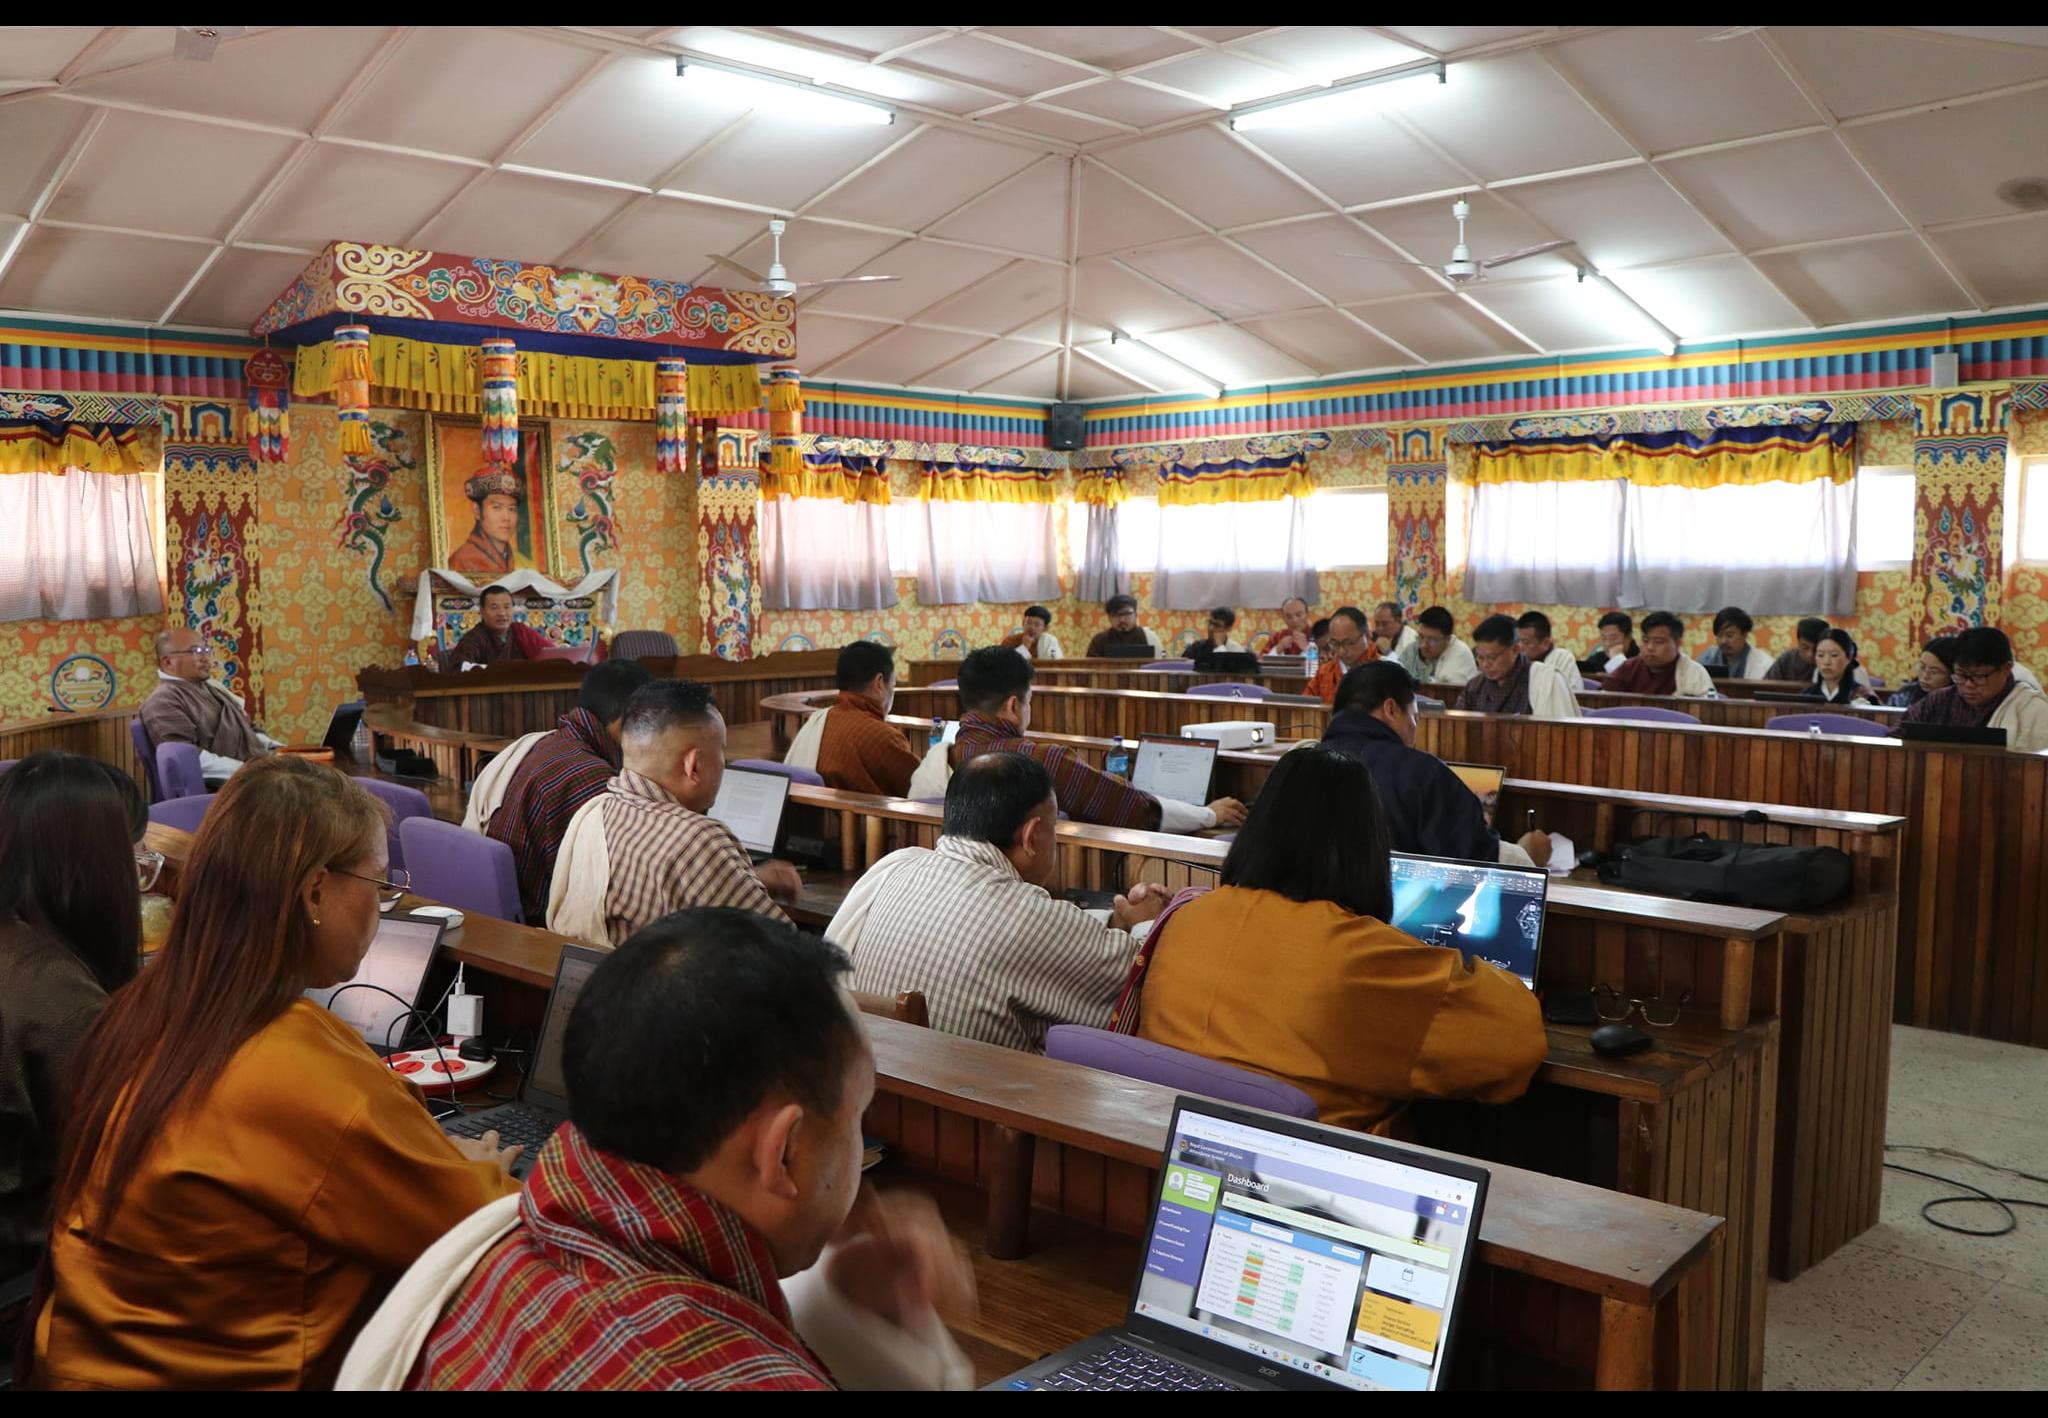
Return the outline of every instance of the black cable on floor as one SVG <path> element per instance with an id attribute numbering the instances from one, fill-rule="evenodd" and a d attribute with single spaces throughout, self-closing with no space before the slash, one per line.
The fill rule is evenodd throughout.
<path id="1" fill-rule="evenodd" d="M 1997 1196 L 1969 1183 L 1888 1161 L 1883 1164 L 1886 1169 L 1916 1176 L 1961 1189 L 1961 1194 L 1937 1198 L 1922 1205 L 1919 1212 L 1928 1223 L 1951 1233 L 1988 1238 L 2006 1235 L 2018 1228 L 2015 1206 L 2048 1209 L 2048 1200 Z M 1931 1214 L 1934 1208 L 1958 1204 L 1995 1206 L 2004 1214 L 2004 1225 L 1994 1230 L 1977 1229 L 1948 1223 Z M 1990 1163 L 1953 1149 L 1902 1144 L 1887 1144 L 1886 1151 L 1925 1153 L 1962 1161 L 1986 1170 L 2020 1178 L 2047 1187 L 2048 1179 L 2019 1169 Z"/>

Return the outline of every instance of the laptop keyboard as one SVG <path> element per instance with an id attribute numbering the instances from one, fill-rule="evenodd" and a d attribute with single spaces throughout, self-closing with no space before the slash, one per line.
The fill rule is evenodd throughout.
<path id="1" fill-rule="evenodd" d="M 1102 1391 L 1144 1390 L 1157 1391 L 1246 1391 L 1243 1387 L 1137 1347 L 1118 1342 L 1100 1352 L 1075 1361 L 1038 1380 L 1038 1388 L 1049 1390 Z"/>
<path id="2" fill-rule="evenodd" d="M 524 1146 L 526 1151 L 520 1160 L 522 1175 L 542 1146 L 560 1124 L 560 1119 L 537 1113 L 519 1105 L 508 1105 L 449 1120 L 442 1125 L 448 1134 L 480 1139 L 488 1131 L 497 1130 L 501 1146 Z"/>

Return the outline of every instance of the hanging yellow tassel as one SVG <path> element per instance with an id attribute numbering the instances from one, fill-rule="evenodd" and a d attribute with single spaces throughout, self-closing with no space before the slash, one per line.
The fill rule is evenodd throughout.
<path id="1" fill-rule="evenodd" d="M 519 454 L 519 427 L 517 389 L 517 349 L 514 341 L 503 338 L 488 338 L 479 342 L 479 372 L 481 391 L 481 451 L 486 463 L 509 464 L 517 463 Z"/>
<path id="2" fill-rule="evenodd" d="M 655 360 L 655 429 L 657 470 L 665 474 L 678 475 L 685 471 L 687 456 L 687 363 L 679 358 L 660 358 Z"/>
<path id="3" fill-rule="evenodd" d="M 799 444 L 803 403 L 799 372 L 795 367 L 785 365 L 772 368 L 768 373 L 767 392 L 771 445 L 769 463 L 770 470 L 778 477 L 795 478 L 803 472 L 803 463 Z"/>
<path id="4" fill-rule="evenodd" d="M 344 456 L 366 456 L 373 451 L 369 425 L 370 353 L 371 332 L 366 325 L 339 326 L 332 335 L 335 358 L 334 395 L 339 425 L 340 450 Z"/>

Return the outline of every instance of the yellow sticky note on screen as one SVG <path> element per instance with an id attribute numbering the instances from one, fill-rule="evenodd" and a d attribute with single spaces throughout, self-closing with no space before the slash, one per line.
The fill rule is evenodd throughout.
<path id="1" fill-rule="evenodd" d="M 1369 1291 L 1362 1295 L 1357 1327 L 1360 1334 L 1370 1334 L 1426 1352 L 1434 1352 L 1441 1327 L 1441 1312 L 1382 1296 Z"/>

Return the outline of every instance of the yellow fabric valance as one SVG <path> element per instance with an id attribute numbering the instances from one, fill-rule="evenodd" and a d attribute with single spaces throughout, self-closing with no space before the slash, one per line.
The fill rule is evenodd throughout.
<path id="1" fill-rule="evenodd" d="M 652 360 L 604 359 L 521 350 L 518 355 L 518 397 L 522 408 L 538 416 L 595 419 L 648 419 L 654 412 L 654 377 Z M 375 404 L 462 414 L 477 414 L 481 408 L 478 347 L 446 344 L 373 334 L 370 342 L 372 399 Z M 295 362 L 293 393 L 308 397 L 330 393 L 336 383 L 333 344 L 325 342 L 300 348 Z"/>
<path id="2" fill-rule="evenodd" d="M 1706 434 L 1672 433 L 1477 444 L 1471 447 L 1471 481 L 1480 484 L 1586 481 L 1624 481 L 1643 486 L 1682 486 L 1696 488 L 1755 485 L 1769 482 L 1802 483 L 1821 480 L 1844 484 L 1856 476 L 1854 424 L 1826 424 L 1807 427 L 1732 429 Z"/>
<path id="3" fill-rule="evenodd" d="M 717 365 L 691 363 L 687 371 L 687 404 L 690 415 L 694 417 L 758 411 L 762 406 L 762 389 L 759 366 L 752 364 Z"/>
<path id="4" fill-rule="evenodd" d="M 1074 500 L 1085 505 L 1113 507 L 1120 505 L 1128 498 L 1128 492 L 1123 478 L 1111 470 L 1083 470 L 1077 479 Z"/>
<path id="5" fill-rule="evenodd" d="M 62 473 L 70 468 L 105 474 L 125 475 L 142 472 L 144 464 L 137 448 L 141 437 L 139 426 L 118 430 L 105 426 L 70 423 L 56 426 L 22 424 L 0 428 L 0 474 Z"/>
<path id="6" fill-rule="evenodd" d="M 1020 468 L 994 468 L 979 466 L 930 463 L 920 481 L 919 500 L 953 502 L 1052 503 L 1057 501 L 1057 488 L 1051 470 Z"/>
<path id="7" fill-rule="evenodd" d="M 1158 501 L 1163 506 L 1177 506 L 1274 501 L 1289 497 L 1307 497 L 1316 490 L 1303 458 L 1298 455 L 1275 466 L 1262 466 L 1242 461 L 1192 468 L 1176 464 L 1162 468 Z"/>
<path id="8" fill-rule="evenodd" d="M 761 493 L 764 499 L 781 497 L 835 500 L 850 504 L 863 503 L 886 506 L 892 502 L 887 473 L 883 467 L 860 469 L 836 463 L 812 463 L 807 460 L 800 471 L 784 474 L 771 470 L 762 474 Z"/>

